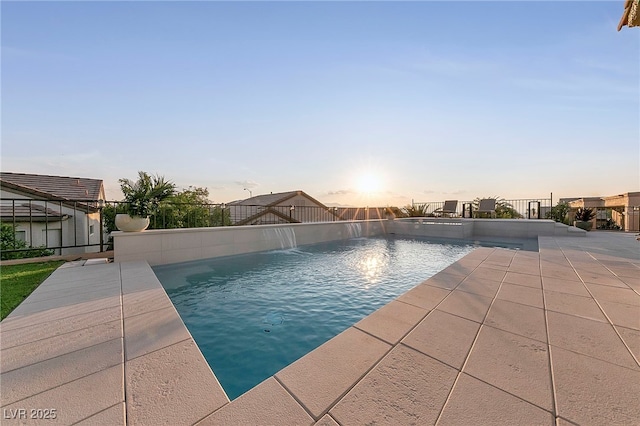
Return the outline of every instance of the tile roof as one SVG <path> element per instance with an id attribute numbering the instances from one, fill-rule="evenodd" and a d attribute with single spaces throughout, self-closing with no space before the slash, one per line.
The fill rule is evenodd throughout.
<path id="1" fill-rule="evenodd" d="M 26 203 L 21 203 L 19 204 L 13 203 L 13 205 L 5 204 L 0 205 L 0 218 L 11 221 L 13 219 L 29 219 L 37 222 L 46 221 L 55 221 L 69 217 L 57 210 L 56 210 L 36 204 Z"/>
<path id="2" fill-rule="evenodd" d="M 306 194 L 302 191 L 292 191 L 259 195 L 243 200 L 234 201 L 228 204 L 235 205 L 267 206 L 273 206 L 294 196 L 299 195 L 303 195 L 309 198 L 311 198 Z"/>
<path id="3" fill-rule="evenodd" d="M 45 198 L 52 198 L 68 200 L 97 200 L 103 197 L 103 180 L 86 178 L 42 175 L 5 172 L 0 172 L 0 184 L 4 187 L 22 191 Z"/>

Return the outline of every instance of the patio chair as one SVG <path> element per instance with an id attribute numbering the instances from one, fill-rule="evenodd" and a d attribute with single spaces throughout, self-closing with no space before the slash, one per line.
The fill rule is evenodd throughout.
<path id="1" fill-rule="evenodd" d="M 476 215 L 478 215 L 482 213 L 488 213 L 491 217 L 495 217 L 496 215 L 496 199 L 480 199 L 478 208 L 476 211 Z"/>
<path id="2" fill-rule="evenodd" d="M 451 215 L 456 213 L 457 206 L 458 202 L 458 200 L 446 200 L 444 203 L 443 207 L 435 210 L 434 213 L 439 214 L 440 214 L 443 218 L 446 213 L 450 218 L 452 216 Z"/>

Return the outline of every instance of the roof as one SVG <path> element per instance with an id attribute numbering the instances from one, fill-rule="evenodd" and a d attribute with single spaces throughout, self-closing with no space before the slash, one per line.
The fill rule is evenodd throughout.
<path id="1" fill-rule="evenodd" d="M 75 200 L 100 200 L 103 196 L 103 180 L 84 178 L 17 173 L 5 172 L 0 172 L 0 184 L 4 187 L 11 189 L 18 190 L 32 195 L 50 199 Z"/>
<path id="2" fill-rule="evenodd" d="M 640 0 L 626 0 L 624 6 L 624 10 L 620 21 L 616 30 L 620 31 L 623 26 L 634 27 L 640 26 L 640 8 L 639 4 Z"/>
<path id="3" fill-rule="evenodd" d="M 300 195 L 310 200 L 319 206 L 327 207 L 322 203 L 300 190 L 295 191 L 291 191 L 278 193 L 273 193 L 260 195 L 243 200 L 234 201 L 227 204 L 230 205 L 260 206 L 268 207 L 275 206 L 293 197 Z"/>
<path id="4" fill-rule="evenodd" d="M 70 217 L 58 211 L 50 208 L 35 204 L 28 203 L 12 204 L 11 205 L 5 204 L 0 205 L 0 218 L 9 221 L 13 219 L 27 219 L 34 222 L 53 221 L 62 220 Z"/>

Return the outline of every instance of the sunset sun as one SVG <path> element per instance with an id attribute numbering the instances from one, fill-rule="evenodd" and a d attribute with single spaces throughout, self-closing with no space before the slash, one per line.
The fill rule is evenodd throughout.
<path id="1" fill-rule="evenodd" d="M 381 187 L 381 182 L 378 176 L 372 173 L 368 172 L 362 174 L 357 178 L 356 185 L 358 192 L 366 194 L 371 194 L 379 191 Z"/>

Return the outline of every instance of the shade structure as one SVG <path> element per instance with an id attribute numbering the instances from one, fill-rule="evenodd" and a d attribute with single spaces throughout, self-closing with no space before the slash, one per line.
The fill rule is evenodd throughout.
<path id="1" fill-rule="evenodd" d="M 640 0 L 625 0 L 624 11 L 618 26 L 617 30 L 620 31 L 623 26 L 634 27 L 640 26 L 639 11 L 639 4 Z"/>

